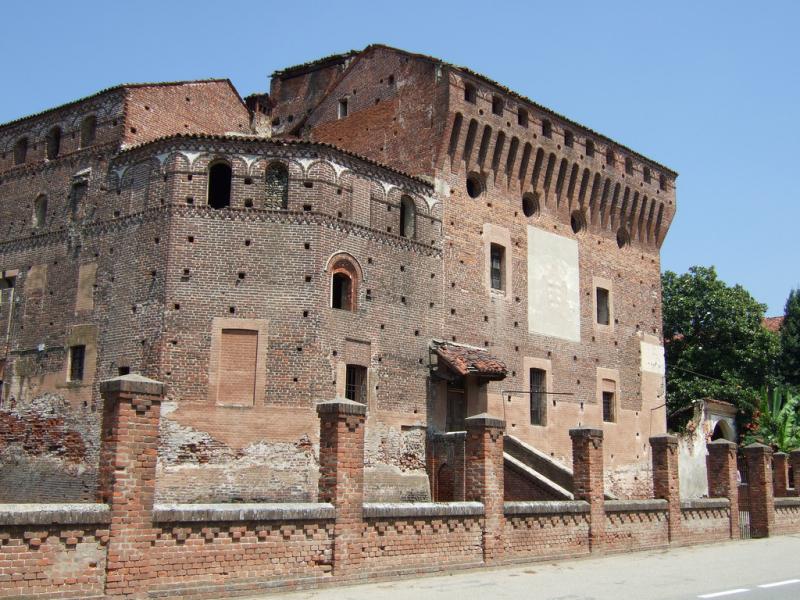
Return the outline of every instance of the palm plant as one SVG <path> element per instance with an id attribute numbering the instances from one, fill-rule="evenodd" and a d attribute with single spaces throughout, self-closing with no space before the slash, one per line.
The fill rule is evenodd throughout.
<path id="1" fill-rule="evenodd" d="M 775 388 L 770 390 L 762 390 L 760 401 L 754 410 L 751 422 L 747 425 L 743 440 L 745 444 L 756 442 L 770 446 L 777 451 L 784 452 L 789 452 L 800 447 L 800 417 L 797 412 L 800 407 L 800 395 L 786 388 Z"/>

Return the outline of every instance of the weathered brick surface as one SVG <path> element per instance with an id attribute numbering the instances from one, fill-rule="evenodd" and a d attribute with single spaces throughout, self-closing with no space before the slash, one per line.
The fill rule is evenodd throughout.
<path id="1" fill-rule="evenodd" d="M 729 507 L 717 508 L 682 508 L 681 525 L 681 535 L 680 542 L 686 544 L 711 543 L 717 541 L 724 541 L 731 538 L 731 511 Z M 738 526 L 738 514 L 737 516 L 737 528 Z"/>
<path id="2" fill-rule="evenodd" d="M 589 515 L 585 512 L 558 512 L 559 508 L 553 508 L 551 512 L 544 512 L 540 514 L 526 514 L 522 512 L 506 515 L 505 523 L 506 557 L 509 561 L 553 557 L 574 557 L 590 553 L 589 534 Z"/>
<path id="3" fill-rule="evenodd" d="M 606 506 L 605 510 L 604 531 L 604 549 L 609 552 L 631 551 L 641 549 L 652 549 L 669 546 L 669 521 L 667 508 L 662 504 L 656 504 L 651 501 L 642 501 L 654 504 L 646 508 L 633 508 L 622 506 Z"/>
<path id="4" fill-rule="evenodd" d="M 747 462 L 749 503 L 751 536 L 756 538 L 769 536 L 774 525 L 775 515 L 775 510 L 773 490 L 772 463 L 772 449 L 761 444 L 754 443 L 742 448 Z"/>
<path id="5" fill-rule="evenodd" d="M 737 539 L 740 534 L 739 525 L 740 509 L 745 510 L 742 506 L 740 492 L 740 487 L 738 483 L 737 448 L 735 444 L 726 440 L 721 439 L 708 443 L 707 470 L 710 498 L 727 498 L 729 502 L 730 529 L 729 534 L 732 539 Z"/>

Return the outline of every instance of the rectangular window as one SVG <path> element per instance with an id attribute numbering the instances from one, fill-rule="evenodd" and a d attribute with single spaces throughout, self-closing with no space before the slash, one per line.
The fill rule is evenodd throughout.
<path id="1" fill-rule="evenodd" d="M 505 284 L 503 275 L 505 258 L 505 249 L 503 246 L 496 244 L 491 244 L 490 249 L 490 274 L 491 288 L 498 290 L 505 290 L 504 284 Z"/>
<path id="2" fill-rule="evenodd" d="M 368 403 L 366 390 L 367 380 L 367 368 L 359 365 L 354 365 L 348 364 L 346 367 L 346 374 L 345 397 L 350 400 L 364 404 Z"/>
<path id="3" fill-rule="evenodd" d="M 602 396 L 603 422 L 615 422 L 615 393 L 610 391 L 603 391 Z"/>
<path id="4" fill-rule="evenodd" d="M 530 371 L 530 406 L 531 424 L 541 426 L 545 424 L 545 416 L 547 396 L 546 393 L 546 371 L 542 369 L 532 368 Z"/>
<path id="5" fill-rule="evenodd" d="M 75 382 L 79 382 L 83 381 L 84 375 L 85 349 L 85 345 L 78 345 L 74 346 L 71 346 L 69 352 L 69 381 Z"/>
<path id="6" fill-rule="evenodd" d="M 348 116 L 348 100 L 345 98 L 339 100 L 338 107 L 338 118 L 340 119 L 344 118 Z"/>
<path id="7" fill-rule="evenodd" d="M 518 108 L 518 114 L 517 112 L 518 120 L 518 125 L 524 127 L 528 127 L 528 112 L 522 108 Z"/>
<path id="8" fill-rule="evenodd" d="M 477 95 L 475 86 L 469 83 L 465 83 L 464 92 L 464 97 L 465 101 L 471 103 L 475 104 Z"/>
<path id="9" fill-rule="evenodd" d="M 610 325 L 610 301 L 609 290 L 598 287 L 596 290 L 596 306 L 597 316 L 596 314 L 597 323 L 601 325 Z"/>
<path id="10" fill-rule="evenodd" d="M 130 374 L 130 367 L 128 366 L 120 366 L 118 369 L 118 375 L 120 376 L 124 376 Z"/>
<path id="11" fill-rule="evenodd" d="M 492 110 L 493 114 L 502 116 L 503 114 L 504 104 L 503 99 L 495 95 L 492 99 Z"/>

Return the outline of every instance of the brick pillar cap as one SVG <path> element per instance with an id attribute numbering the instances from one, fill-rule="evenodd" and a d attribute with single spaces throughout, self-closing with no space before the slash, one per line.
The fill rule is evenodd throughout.
<path id="1" fill-rule="evenodd" d="M 777 456 L 784 457 L 788 457 L 788 454 L 785 452 L 780 451 L 774 453 L 774 457 L 779 457 Z"/>
<path id="2" fill-rule="evenodd" d="M 737 444 L 729 440 L 723 438 L 719 438 L 719 439 L 708 442 L 707 446 L 731 446 L 735 447 Z"/>
<path id="3" fill-rule="evenodd" d="M 796 456 L 800 455 L 800 448 L 789 451 L 791 456 L 792 455 Z"/>
<path id="4" fill-rule="evenodd" d="M 480 413 L 480 414 L 469 417 L 465 419 L 465 426 L 467 429 L 480 427 L 505 429 L 506 424 L 504 420 L 490 415 L 487 413 Z"/>
<path id="5" fill-rule="evenodd" d="M 596 437 L 603 438 L 603 430 L 598 428 L 584 427 L 579 427 L 577 428 L 573 428 L 569 430 L 569 434 L 571 438 L 580 437 Z"/>
<path id="6" fill-rule="evenodd" d="M 338 398 L 330 401 L 325 401 L 317 403 L 316 407 L 318 415 L 327 414 L 358 415 L 366 415 L 367 409 L 367 405 L 347 399 Z"/>
<path id="7" fill-rule="evenodd" d="M 744 447 L 743 450 L 747 452 L 758 453 L 763 453 L 772 452 L 772 448 L 763 444 L 755 442 L 757 443 L 752 443 Z"/>
<path id="8" fill-rule="evenodd" d="M 147 378 L 137 374 L 128 374 L 99 382 L 100 384 L 100 392 L 103 394 L 123 392 L 138 395 L 162 396 L 164 392 L 164 384 L 158 381 Z"/>
<path id="9" fill-rule="evenodd" d="M 656 444 L 663 444 L 670 445 L 677 444 L 678 440 L 677 436 L 668 434 L 660 434 L 658 435 L 652 436 L 648 439 L 651 445 Z"/>

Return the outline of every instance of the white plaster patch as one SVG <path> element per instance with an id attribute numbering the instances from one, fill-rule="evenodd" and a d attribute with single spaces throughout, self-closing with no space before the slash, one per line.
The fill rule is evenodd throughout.
<path id="1" fill-rule="evenodd" d="M 256 155 L 240 155 L 239 158 L 245 162 L 247 166 L 248 172 L 249 173 L 252 166 L 257 160 L 261 158 L 260 156 Z"/>
<path id="2" fill-rule="evenodd" d="M 334 162 L 331 162 L 327 164 L 329 164 L 333 167 L 336 173 L 337 179 L 339 178 L 344 171 L 348 170 L 348 168 L 344 166 Z"/>
<path id="3" fill-rule="evenodd" d="M 196 160 L 203 154 L 203 152 L 191 151 L 179 151 L 187 160 L 189 164 L 190 168 Z"/>
<path id="4" fill-rule="evenodd" d="M 528 226 L 528 312 L 529 332 L 580 342 L 580 307 L 578 245 L 576 240 L 571 239 Z"/>
<path id="5" fill-rule="evenodd" d="M 665 367 L 664 348 L 660 345 L 644 342 L 640 342 L 641 356 L 641 370 L 644 372 L 654 373 L 660 375 L 665 375 Z"/>

